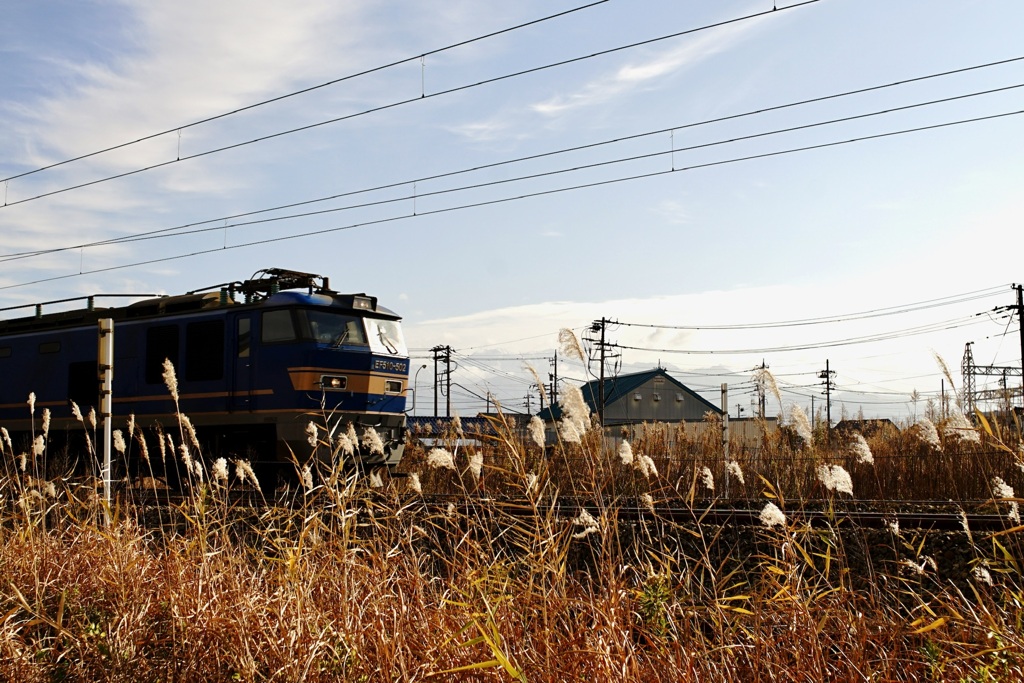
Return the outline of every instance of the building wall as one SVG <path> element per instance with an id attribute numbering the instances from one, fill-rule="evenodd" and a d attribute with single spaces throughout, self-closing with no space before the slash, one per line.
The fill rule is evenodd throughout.
<path id="1" fill-rule="evenodd" d="M 605 407 L 605 424 L 647 422 L 701 421 L 709 408 L 695 396 L 664 377 L 655 376 L 630 393 Z"/>

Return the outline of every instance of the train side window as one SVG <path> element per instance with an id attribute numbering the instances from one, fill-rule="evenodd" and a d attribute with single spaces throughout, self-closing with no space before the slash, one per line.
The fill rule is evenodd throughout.
<path id="1" fill-rule="evenodd" d="M 98 402 L 99 388 L 98 368 L 96 361 L 69 362 L 68 369 L 68 398 L 81 408 L 96 406 Z"/>
<path id="2" fill-rule="evenodd" d="M 221 380 L 224 375 L 224 324 L 222 319 L 189 323 L 186 327 L 185 374 L 186 381 Z"/>
<path id="3" fill-rule="evenodd" d="M 240 358 L 246 358 L 250 356 L 251 333 L 251 321 L 249 317 L 237 319 L 237 356 Z"/>
<path id="4" fill-rule="evenodd" d="M 48 342 L 40 343 L 38 347 L 38 352 L 41 354 L 47 354 L 58 353 L 61 347 L 60 342 L 56 341 Z"/>
<path id="5" fill-rule="evenodd" d="M 0 358 L 9 358 L 12 354 L 12 347 L 0 347 Z"/>
<path id="6" fill-rule="evenodd" d="M 262 331 L 261 340 L 266 343 L 282 342 L 295 340 L 297 336 L 293 319 L 290 310 L 277 310 L 265 312 L 262 317 Z"/>
<path id="7" fill-rule="evenodd" d="M 146 349 L 145 380 L 147 384 L 163 384 L 163 363 L 166 358 L 177 367 L 178 361 L 179 344 L 178 329 L 177 325 L 165 325 L 152 327 L 147 330 Z"/>

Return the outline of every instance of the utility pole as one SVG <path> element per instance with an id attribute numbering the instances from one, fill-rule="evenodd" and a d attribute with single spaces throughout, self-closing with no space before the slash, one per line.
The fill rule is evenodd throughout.
<path id="1" fill-rule="evenodd" d="M 614 345 L 606 340 L 606 333 L 608 324 L 614 322 L 603 317 L 598 321 L 594 321 L 588 331 L 591 335 L 599 333 L 598 338 L 587 337 L 587 341 L 598 347 L 599 353 L 598 391 L 597 402 L 597 410 L 599 422 L 603 428 L 604 424 L 605 394 L 605 378 L 606 364 L 609 358 L 617 357 L 617 354 L 610 354 L 606 351 Z"/>
<path id="2" fill-rule="evenodd" d="M 766 388 L 763 381 L 757 382 L 758 402 L 758 418 L 764 421 L 766 412 Z M 762 364 L 759 369 L 762 371 L 762 377 L 763 377 L 768 368 L 764 360 L 762 360 Z"/>
<path id="3" fill-rule="evenodd" d="M 438 417 L 438 391 L 440 384 L 440 377 L 438 371 L 438 365 L 439 361 L 443 361 L 445 365 L 444 375 L 445 379 L 445 389 L 443 392 L 446 396 L 446 417 L 451 417 L 451 347 L 447 345 L 443 346 L 438 345 L 429 350 L 433 353 L 434 367 L 434 417 Z"/>
<path id="4" fill-rule="evenodd" d="M 599 386 L 598 414 L 600 426 L 603 430 L 604 424 L 605 392 L 605 342 L 606 320 L 603 316 L 600 321 L 600 340 L 599 345 L 600 353 Z"/>
<path id="5" fill-rule="evenodd" d="M 1024 404 L 1024 285 L 1016 284 L 1012 287 L 1016 290 L 1017 302 L 1016 307 L 1017 311 L 1021 353 L 1022 394 L 1022 404 Z"/>
<path id="6" fill-rule="evenodd" d="M 549 373 L 549 379 L 551 380 L 550 401 L 551 406 L 557 405 L 558 401 L 557 392 L 558 394 L 558 353 L 556 349 L 553 359 L 548 363 L 553 366 L 553 373 Z"/>
<path id="7" fill-rule="evenodd" d="M 827 419 L 826 428 L 826 441 L 830 446 L 831 424 L 831 393 L 834 388 L 833 378 L 836 372 L 831 371 L 829 367 L 829 361 L 827 358 L 826 363 L 826 369 L 818 374 L 820 379 L 825 380 L 821 383 L 826 387 L 824 393 L 826 397 L 826 415 Z"/>
<path id="8" fill-rule="evenodd" d="M 722 418 L 722 436 L 723 458 L 724 484 L 724 494 L 727 498 L 729 494 L 729 470 L 728 466 L 729 458 L 729 423 L 728 400 L 728 383 L 721 383 L 721 390 Z"/>

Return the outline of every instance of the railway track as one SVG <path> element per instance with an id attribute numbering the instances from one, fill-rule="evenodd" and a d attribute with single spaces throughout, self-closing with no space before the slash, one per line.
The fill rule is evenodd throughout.
<path id="1" fill-rule="evenodd" d="M 685 526 L 698 525 L 753 527 L 763 526 L 761 512 L 766 501 L 737 500 L 689 506 L 670 499 L 651 506 L 634 499 L 620 499 L 615 505 L 601 506 L 591 500 L 572 498 L 547 499 L 536 505 L 524 498 L 453 495 L 430 495 L 405 498 L 398 501 L 404 511 L 414 514 L 449 516 L 499 515 L 514 517 L 527 517 L 540 514 L 571 520 L 579 517 L 584 510 L 595 518 L 608 513 L 621 522 L 669 522 Z M 826 501 L 804 501 L 800 508 L 789 508 L 784 511 L 789 523 L 817 527 L 845 525 L 861 528 L 885 528 L 955 531 L 966 529 L 981 532 L 1001 531 L 1013 528 L 1016 524 L 1005 515 L 995 512 L 991 501 L 962 501 L 959 506 L 949 501 L 857 501 L 843 501 L 841 509 L 830 509 Z M 270 507 L 300 509 L 309 504 L 300 493 L 268 502 L 254 490 L 236 490 L 209 501 L 232 510 Z M 127 498 L 142 508 L 187 506 L 192 500 L 189 495 L 171 491 L 121 492 L 120 500 Z M 378 500 L 383 510 L 395 504 L 395 499 L 369 496 L 359 502 Z"/>

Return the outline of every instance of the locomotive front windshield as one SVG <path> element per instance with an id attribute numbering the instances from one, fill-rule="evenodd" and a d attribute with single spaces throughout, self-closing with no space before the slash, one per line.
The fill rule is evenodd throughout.
<path id="1" fill-rule="evenodd" d="M 322 343 L 327 343 L 334 346 L 351 345 L 367 346 L 367 338 L 365 329 L 361 318 L 327 311 L 310 310 L 304 312 L 306 332 L 303 336 Z"/>
<path id="2" fill-rule="evenodd" d="M 301 326 L 305 328 L 300 336 L 336 347 L 345 346 L 369 346 L 371 352 L 392 355 L 408 355 L 400 325 L 397 321 L 372 318 L 363 318 L 324 310 L 305 310 L 300 318 L 304 319 Z"/>

